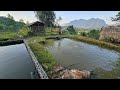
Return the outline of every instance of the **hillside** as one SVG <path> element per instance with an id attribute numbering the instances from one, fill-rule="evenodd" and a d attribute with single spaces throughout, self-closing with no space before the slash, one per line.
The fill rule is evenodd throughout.
<path id="1" fill-rule="evenodd" d="M 25 24 L 26 23 L 16 21 L 13 19 L 8 18 L 6 17 L 0 16 L 0 31 L 16 31 L 21 29 Z"/>
<path id="2" fill-rule="evenodd" d="M 98 19 L 92 18 L 87 20 L 84 19 L 74 20 L 70 22 L 65 24 L 65 26 L 73 25 L 74 27 L 85 28 L 100 28 L 104 26 L 108 26 L 104 20 L 97 18 Z"/>

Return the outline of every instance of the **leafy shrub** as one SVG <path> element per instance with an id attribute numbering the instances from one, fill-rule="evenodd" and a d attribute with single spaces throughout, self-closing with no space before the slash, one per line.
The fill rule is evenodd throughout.
<path id="1" fill-rule="evenodd" d="M 76 32 L 73 26 L 72 24 L 72 26 L 68 26 L 67 30 L 68 30 L 70 34 L 76 34 Z"/>
<path id="2" fill-rule="evenodd" d="M 92 29 L 89 33 L 88 31 L 88 37 L 96 39 L 99 39 L 100 35 L 100 31 L 98 30 L 93 29 L 93 31 Z"/>
<path id="3" fill-rule="evenodd" d="M 88 35 L 84 32 L 81 32 L 80 35 L 82 36 L 86 36 Z"/>

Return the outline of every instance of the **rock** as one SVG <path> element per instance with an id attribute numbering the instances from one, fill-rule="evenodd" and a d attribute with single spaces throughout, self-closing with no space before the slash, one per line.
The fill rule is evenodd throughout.
<path id="1" fill-rule="evenodd" d="M 56 74 L 54 76 L 55 80 L 56 78 L 59 79 L 57 78 L 62 79 L 86 79 L 90 78 L 90 73 L 91 75 L 90 71 L 82 70 L 82 71 L 74 69 L 68 70 L 70 69 L 64 69 L 64 68 L 60 66 L 56 66 L 54 70 L 54 71 Z"/>
<path id="2" fill-rule="evenodd" d="M 73 69 L 74 70 L 70 70 L 70 72 L 74 79 L 86 79 L 90 77 L 90 72 L 85 70 L 82 71 Z"/>

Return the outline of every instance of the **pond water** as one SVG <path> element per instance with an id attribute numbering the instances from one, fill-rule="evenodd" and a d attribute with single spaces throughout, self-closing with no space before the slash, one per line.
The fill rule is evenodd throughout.
<path id="1" fill-rule="evenodd" d="M 54 56 L 58 63 L 64 66 L 73 65 L 69 68 L 73 68 L 83 70 L 87 70 L 94 71 L 94 74 L 96 74 L 96 78 L 100 79 L 115 78 L 120 78 L 120 68 L 118 68 L 118 63 L 120 66 L 120 53 L 119 53 L 115 51 L 102 48 L 98 46 L 85 43 L 77 41 L 76 41 L 69 39 L 65 38 L 57 41 L 52 41 L 54 42 L 49 45 L 46 46 L 46 47 L 50 53 L 51 52 L 53 56 Z M 113 64 L 114 62 L 114 66 Z"/>
<path id="2" fill-rule="evenodd" d="M 0 46 L 0 79 L 30 79 L 32 78 L 31 74 L 33 71 L 34 75 L 33 78 L 36 79 L 38 79 L 39 78 L 36 70 L 35 69 L 34 64 L 31 59 L 29 54 L 28 53 L 28 52 L 24 44 L 15 44 L 17 45 L 4 46 Z"/>

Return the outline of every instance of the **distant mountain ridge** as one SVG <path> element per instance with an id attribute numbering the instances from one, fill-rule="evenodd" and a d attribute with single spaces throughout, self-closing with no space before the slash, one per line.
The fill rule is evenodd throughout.
<path id="1" fill-rule="evenodd" d="M 98 18 L 94 19 L 96 18 L 92 18 L 87 20 L 83 19 L 76 20 L 70 21 L 70 22 L 65 24 L 65 26 L 73 25 L 74 27 L 85 28 L 100 28 L 104 26 L 108 26 L 104 20 Z"/>

